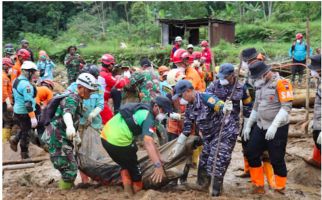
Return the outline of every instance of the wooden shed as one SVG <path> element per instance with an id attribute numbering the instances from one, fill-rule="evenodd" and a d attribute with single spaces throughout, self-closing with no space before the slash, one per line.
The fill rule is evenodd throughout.
<path id="1" fill-rule="evenodd" d="M 189 35 L 188 42 L 189 40 L 189 44 L 197 45 L 200 43 L 199 32 L 199 28 L 203 26 L 208 26 L 208 39 L 207 39 L 210 44 L 210 46 L 214 46 L 219 43 L 220 39 L 223 39 L 229 42 L 233 43 L 235 39 L 235 22 L 231 21 L 225 21 L 216 19 L 208 18 L 203 18 L 201 19 L 178 20 L 174 19 L 159 19 L 159 23 L 161 24 L 161 41 L 163 46 L 165 45 L 172 44 L 176 36 L 180 36 L 184 39 L 184 35 Z"/>

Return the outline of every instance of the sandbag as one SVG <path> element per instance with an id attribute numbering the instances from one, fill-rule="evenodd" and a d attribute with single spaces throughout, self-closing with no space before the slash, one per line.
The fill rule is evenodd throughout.
<path id="1" fill-rule="evenodd" d="M 83 131 L 81 147 L 77 151 L 76 155 L 79 169 L 94 180 L 106 185 L 117 185 L 121 184 L 120 170 L 121 170 L 120 166 L 115 163 L 110 157 L 103 147 L 101 141 L 99 134 L 96 130 L 91 127 L 89 127 Z M 154 189 L 162 187 L 171 181 L 180 177 L 183 175 L 184 168 L 189 158 L 192 154 L 194 143 L 198 137 L 191 135 L 188 139 L 182 152 L 179 153 L 177 157 L 175 157 L 171 160 L 169 160 L 169 153 L 177 140 L 174 140 L 163 145 L 159 149 L 164 165 L 165 172 L 167 176 L 160 184 L 156 184 L 151 181 L 150 177 L 154 171 L 154 167 L 145 150 L 138 151 L 138 159 L 142 174 L 142 180 L 145 189 Z"/>

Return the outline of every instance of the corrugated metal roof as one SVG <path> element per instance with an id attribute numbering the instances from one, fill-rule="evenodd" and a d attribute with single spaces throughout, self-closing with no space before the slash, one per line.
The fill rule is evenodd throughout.
<path id="1" fill-rule="evenodd" d="M 160 23 L 169 24 L 176 24 L 181 25 L 179 24 L 192 25 L 208 25 L 209 21 L 213 23 L 230 24 L 235 24 L 235 22 L 231 21 L 226 21 L 217 19 L 207 18 L 201 18 L 199 19 L 188 19 L 184 20 L 174 19 L 158 19 Z"/>

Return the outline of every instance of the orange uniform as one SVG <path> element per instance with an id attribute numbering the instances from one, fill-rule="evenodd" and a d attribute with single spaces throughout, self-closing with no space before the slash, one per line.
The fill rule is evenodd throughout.
<path id="1" fill-rule="evenodd" d="M 3 71 L 2 76 L 2 95 L 3 103 L 5 102 L 8 97 L 9 97 L 11 103 L 13 102 L 12 97 L 12 85 L 10 79 L 7 74 Z"/>
<path id="2" fill-rule="evenodd" d="M 16 59 L 16 63 L 15 64 L 12 68 L 11 80 L 11 84 L 13 84 L 13 81 L 18 77 L 21 75 L 21 67 L 22 63 L 18 60 L 20 59 Z"/>
<path id="3" fill-rule="evenodd" d="M 188 68 L 186 70 L 185 76 L 186 74 L 185 80 L 187 80 L 191 81 L 192 85 L 193 85 L 194 89 L 200 92 L 204 92 L 206 88 L 204 82 L 201 78 L 199 74 L 192 66 L 188 66 Z"/>
<path id="4" fill-rule="evenodd" d="M 53 98 L 53 93 L 48 87 L 44 86 L 39 86 L 41 87 L 37 87 L 37 91 L 36 102 L 38 105 L 47 105 L 49 101 Z"/>

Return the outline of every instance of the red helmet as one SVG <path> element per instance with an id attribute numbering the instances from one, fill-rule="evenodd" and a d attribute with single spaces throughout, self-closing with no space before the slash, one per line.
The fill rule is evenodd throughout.
<path id="1" fill-rule="evenodd" d="M 8 67 L 13 67 L 13 63 L 11 59 L 9 58 L 2 58 L 2 65 L 4 65 Z"/>
<path id="2" fill-rule="evenodd" d="M 43 85 L 44 84 L 52 88 L 53 90 L 54 88 L 54 82 L 50 80 L 43 80 L 43 82 L 42 80 L 40 84 Z"/>
<path id="3" fill-rule="evenodd" d="M 192 55 L 194 60 L 197 59 L 199 60 L 201 57 L 202 56 L 201 52 L 196 51 L 192 53 Z"/>
<path id="4" fill-rule="evenodd" d="M 200 43 L 201 47 L 208 47 L 209 45 L 207 41 L 205 40 L 204 40 Z"/>
<path id="5" fill-rule="evenodd" d="M 189 58 L 189 53 L 184 49 L 180 49 L 176 50 L 173 56 L 173 63 L 179 63 L 183 62 L 184 59 Z"/>
<path id="6" fill-rule="evenodd" d="M 114 64 L 115 64 L 115 60 L 113 56 L 109 54 L 104 54 L 101 59 L 101 61 L 102 63 L 107 65 Z"/>
<path id="7" fill-rule="evenodd" d="M 296 39 L 302 39 L 303 37 L 304 36 L 300 33 L 297 33 L 296 35 Z"/>
<path id="8" fill-rule="evenodd" d="M 25 60 L 29 60 L 31 55 L 30 56 L 30 52 L 28 50 L 24 49 L 20 49 L 17 53 L 17 54 L 15 55 L 20 56 Z"/>

